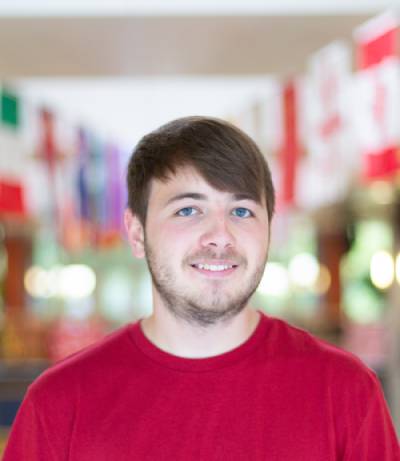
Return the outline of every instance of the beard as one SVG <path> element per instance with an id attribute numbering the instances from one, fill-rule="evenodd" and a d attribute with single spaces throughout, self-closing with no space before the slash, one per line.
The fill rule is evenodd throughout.
<path id="1" fill-rule="evenodd" d="M 267 252 L 261 262 L 250 275 L 233 286 L 231 281 L 207 280 L 207 292 L 198 283 L 197 288 L 177 280 L 177 274 L 173 267 L 161 259 L 153 250 L 146 237 L 145 242 L 146 259 L 153 285 L 169 312 L 175 317 L 197 327 L 207 327 L 221 322 L 225 322 L 234 317 L 242 311 L 255 291 L 262 277 L 267 259 Z M 190 264 L 196 260 L 203 259 L 210 261 L 220 259 L 225 259 L 236 262 L 243 270 L 248 266 L 246 259 L 231 251 L 218 254 L 210 249 L 206 249 L 183 259 L 182 270 L 190 270 Z"/>

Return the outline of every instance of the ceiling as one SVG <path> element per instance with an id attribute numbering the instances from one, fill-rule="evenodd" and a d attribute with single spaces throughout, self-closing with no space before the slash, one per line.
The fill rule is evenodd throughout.
<path id="1" fill-rule="evenodd" d="M 0 17 L 0 76 L 7 79 L 18 77 L 94 77 L 203 75 L 207 76 L 226 75 L 240 76 L 273 74 L 281 76 L 304 71 L 309 55 L 335 39 L 346 39 L 351 45 L 354 28 L 367 20 L 372 13 L 333 15 L 318 14 L 304 15 L 204 15 L 186 16 L 182 15 L 82 17 Z"/>
<path id="2" fill-rule="evenodd" d="M 387 0 L 278 0 L 100 0 L 0 0 L 0 82 L 18 83 L 18 89 L 25 99 L 36 105 L 44 103 L 70 119 L 85 125 L 93 125 L 106 135 L 115 138 L 123 145 L 132 146 L 140 136 L 167 120 L 192 113 L 219 116 L 234 113 L 239 106 L 245 107 L 244 101 L 271 91 L 271 77 L 283 78 L 305 72 L 311 54 L 334 40 L 346 40 L 353 50 L 353 30 L 394 2 Z"/>

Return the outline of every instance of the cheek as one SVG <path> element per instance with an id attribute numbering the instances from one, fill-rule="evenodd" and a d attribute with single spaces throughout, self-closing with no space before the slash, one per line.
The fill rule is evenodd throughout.
<path id="1" fill-rule="evenodd" d="M 169 225 L 164 223 L 156 232 L 156 239 L 152 239 L 161 253 L 160 257 L 164 260 L 168 260 L 170 265 L 180 265 L 183 258 L 192 252 L 196 244 L 195 232 L 183 227 Z"/>
<path id="2" fill-rule="evenodd" d="M 268 249 L 268 234 L 266 234 L 265 229 L 261 229 L 246 235 L 243 235 L 242 242 L 242 248 L 247 248 L 247 252 L 253 256 L 256 260 L 263 259 Z M 247 242 L 247 244 L 244 243 Z"/>
<path id="3" fill-rule="evenodd" d="M 198 228 L 194 226 L 182 225 L 181 226 L 174 223 L 163 223 L 160 227 L 159 235 L 163 242 L 169 242 L 173 245 L 178 245 L 185 242 L 189 244 L 193 244 L 198 236 L 199 232 Z"/>

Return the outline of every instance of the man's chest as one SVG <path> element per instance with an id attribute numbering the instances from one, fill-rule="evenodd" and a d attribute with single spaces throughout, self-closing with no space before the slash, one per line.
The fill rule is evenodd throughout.
<path id="1" fill-rule="evenodd" d="M 307 388 L 294 389 L 287 383 L 250 382 L 246 380 L 227 380 L 223 381 L 182 379 L 172 382 L 159 383 L 159 386 L 137 387 L 108 397 L 96 405 L 91 404 L 77 412 L 77 418 L 70 448 L 70 460 L 174 460 L 233 460 L 325 460 L 336 459 L 334 429 L 331 425 L 332 417 L 329 404 L 320 390 Z"/>

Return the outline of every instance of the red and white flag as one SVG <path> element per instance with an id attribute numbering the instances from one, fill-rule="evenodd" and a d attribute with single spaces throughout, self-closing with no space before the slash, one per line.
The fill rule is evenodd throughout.
<path id="1" fill-rule="evenodd" d="M 346 194 L 355 165 L 355 157 L 354 144 L 351 139 L 351 130 L 348 112 L 348 92 L 351 79 L 351 64 L 349 48 L 342 42 L 337 41 L 332 43 L 313 54 L 309 60 L 307 77 L 304 88 L 304 94 L 301 105 L 306 145 L 306 157 L 302 163 L 299 181 L 299 204 L 305 208 L 315 208 L 340 201 Z"/>
<path id="2" fill-rule="evenodd" d="M 353 118 L 358 147 L 363 159 L 363 177 L 367 180 L 390 178 L 395 174 L 399 167 L 398 151 L 400 140 L 400 63 L 398 51 L 399 21 L 393 13 L 385 13 L 369 21 L 357 29 L 354 35 L 357 48 L 357 63 L 358 71 L 354 79 L 353 92 Z"/>

